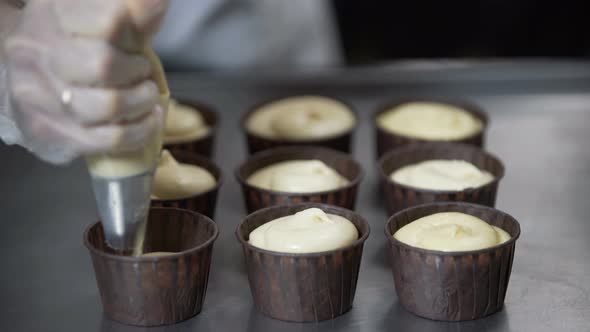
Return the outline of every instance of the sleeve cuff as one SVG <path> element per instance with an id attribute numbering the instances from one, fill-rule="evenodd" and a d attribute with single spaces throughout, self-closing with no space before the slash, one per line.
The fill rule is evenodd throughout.
<path id="1" fill-rule="evenodd" d="M 8 80 L 6 66 L 0 63 L 0 139 L 5 143 L 10 145 L 13 144 L 20 144 L 22 141 L 22 136 L 20 131 L 11 117 L 11 106 L 8 88 Z"/>

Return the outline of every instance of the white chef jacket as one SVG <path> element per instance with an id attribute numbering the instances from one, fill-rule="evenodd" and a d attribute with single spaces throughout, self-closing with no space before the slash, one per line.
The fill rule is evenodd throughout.
<path id="1" fill-rule="evenodd" d="M 334 65 L 341 63 L 340 45 L 330 0 L 172 0 L 160 30 L 153 40 L 153 47 L 168 67 L 178 69 L 230 69 L 254 67 L 267 68 L 301 68 Z"/>

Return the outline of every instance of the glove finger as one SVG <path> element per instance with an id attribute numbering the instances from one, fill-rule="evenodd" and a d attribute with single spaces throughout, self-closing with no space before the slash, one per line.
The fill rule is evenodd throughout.
<path id="1" fill-rule="evenodd" d="M 86 125 L 94 125 L 108 121 L 131 120 L 141 116 L 152 109 L 159 99 L 159 94 L 156 84 L 150 80 L 145 80 L 135 85 L 121 89 L 97 88 L 84 86 L 72 85 L 62 82 L 61 78 L 51 72 L 47 75 L 40 75 L 40 69 L 37 61 L 30 53 L 24 52 L 17 48 L 12 48 L 13 64 L 19 66 L 19 70 L 10 72 L 10 86 L 14 102 L 21 105 L 20 110 L 25 111 L 31 108 L 54 114 L 67 114 L 71 112 L 77 121 Z M 68 108 L 63 104 L 69 104 Z"/>
<path id="2" fill-rule="evenodd" d="M 22 133 L 25 146 L 34 153 L 40 156 L 45 160 L 55 163 L 64 163 L 80 155 L 117 150 L 133 150 L 143 147 L 161 128 L 162 123 L 158 104 L 153 111 L 137 121 L 128 123 L 103 125 L 92 127 L 82 126 L 66 117 L 49 116 L 42 112 L 19 112 L 16 118 L 19 127 Z"/>
<path id="3" fill-rule="evenodd" d="M 76 85 L 105 86 L 111 87 L 114 86 L 126 86 L 131 85 L 147 78 L 150 76 L 152 69 L 148 59 L 142 56 L 125 53 L 103 41 L 85 38 L 74 38 L 76 39 L 66 41 L 51 55 L 51 63 L 52 69 L 63 81 Z M 87 59 L 81 62 L 80 59 Z"/>
<path id="4" fill-rule="evenodd" d="M 159 105 L 156 105 L 151 112 L 139 120 L 132 122 L 113 124 L 97 127 L 96 130 L 107 131 L 112 135 L 113 139 L 110 150 L 133 150 L 145 146 L 146 142 L 148 142 L 161 130 L 163 123 L 162 111 Z"/>
<path id="5" fill-rule="evenodd" d="M 35 111 L 42 110 L 49 114 L 62 114 L 62 105 L 60 101 L 56 96 L 59 90 L 50 76 L 45 74 L 39 63 L 39 61 L 35 54 L 26 51 L 27 49 L 19 47 L 11 47 L 10 52 L 9 83 L 10 95 L 11 99 L 15 106 L 11 113 L 24 112 L 28 112 L 30 108 Z"/>
<path id="6" fill-rule="evenodd" d="M 170 0 L 127 0 L 126 3 L 135 26 L 141 34 L 150 37 L 157 31 L 166 12 Z"/>
<path id="7" fill-rule="evenodd" d="M 58 1 L 54 1 L 55 12 L 62 31 L 67 35 L 102 39 L 128 52 L 139 53 L 143 46 L 143 38 L 134 26 L 127 7 L 124 1 L 116 0 L 84 1 L 74 0 L 62 0 Z"/>
<path id="8" fill-rule="evenodd" d="M 42 111 L 32 111 L 30 107 L 28 112 L 15 112 L 15 119 L 22 134 L 24 146 L 44 160 L 56 163 L 65 163 L 78 156 L 81 151 L 99 151 L 106 150 L 116 142 L 114 137 L 112 131 L 92 130 L 91 136 L 87 129 L 70 118 L 53 115 L 49 115 Z"/>
<path id="9" fill-rule="evenodd" d="M 66 100 L 69 96 L 70 105 L 69 109 L 80 122 L 85 125 L 95 125 L 107 122 L 131 121 L 139 118 L 152 111 L 159 100 L 158 88 L 154 82 L 148 80 L 141 83 L 130 88 L 122 89 L 104 89 L 80 87 L 73 86 L 62 93 Z"/>
<path id="10" fill-rule="evenodd" d="M 76 36 L 92 37 L 106 40 L 112 44 L 128 52 L 138 53 L 142 50 L 144 41 L 155 31 L 167 7 L 167 1 L 159 0 L 148 0 L 129 3 L 119 0 L 81 1 L 77 0 L 61 0 L 55 2 L 55 11 L 62 30 L 66 33 Z"/>

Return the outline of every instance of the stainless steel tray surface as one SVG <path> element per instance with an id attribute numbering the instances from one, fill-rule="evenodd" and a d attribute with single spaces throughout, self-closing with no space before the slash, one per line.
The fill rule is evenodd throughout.
<path id="1" fill-rule="evenodd" d="M 182 73 L 169 75 L 173 95 L 202 101 L 215 106 L 222 118 L 214 159 L 223 170 L 225 179 L 221 190 L 215 219 L 222 233 L 215 244 L 210 281 L 203 311 L 193 319 L 174 325 L 148 329 L 152 331 L 475 331 L 590 331 L 590 91 L 588 64 L 501 64 L 473 65 L 463 72 L 476 73 L 483 67 L 482 76 L 457 74 L 457 65 L 449 69 L 390 68 L 344 71 L 313 76 L 255 78 L 256 74 L 215 76 Z M 436 96 L 463 97 L 480 104 L 489 114 L 492 123 L 487 135 L 487 148 L 502 159 L 506 167 L 506 175 L 500 185 L 496 207 L 515 216 L 521 222 L 522 234 L 519 240 L 504 309 L 495 315 L 476 321 L 456 323 L 434 322 L 414 316 L 401 307 L 395 294 L 383 228 L 387 217 L 378 192 L 374 153 L 374 135 L 370 116 L 377 105 L 390 99 L 405 96 Z M 236 225 L 246 213 L 234 172 L 236 166 L 246 158 L 245 142 L 238 124 L 240 114 L 249 106 L 265 98 L 296 93 L 316 93 L 336 96 L 351 103 L 360 116 L 360 124 L 354 140 L 354 157 L 362 163 L 367 174 L 361 186 L 356 208 L 370 223 L 372 231 L 366 245 L 353 309 L 342 317 L 316 324 L 299 324 L 277 321 L 259 314 L 253 307 L 241 249 L 234 235 Z M 0 262 L 0 331 L 136 331 L 149 330 L 117 324 L 103 316 L 90 258 L 82 242 L 83 229 L 98 218 L 88 176 L 82 161 L 66 167 L 48 166 L 19 148 L 0 146 Z"/>

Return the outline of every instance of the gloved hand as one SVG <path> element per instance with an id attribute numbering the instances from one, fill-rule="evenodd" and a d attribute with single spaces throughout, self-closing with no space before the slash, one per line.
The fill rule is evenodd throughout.
<path id="1" fill-rule="evenodd" d="M 168 4 L 168 0 L 32 0 L 27 3 L 22 20 L 12 35 L 6 40 L 5 51 L 8 58 L 9 85 L 13 106 L 2 114 L 6 123 L 12 119 L 20 131 L 22 144 L 43 159 L 55 163 L 64 163 L 82 154 L 114 150 L 128 150 L 141 147 L 146 140 L 162 123 L 164 113 L 158 105 L 159 92 L 156 85 L 151 79 L 152 69 L 150 63 L 141 53 L 146 42 L 157 29 Z M 0 133 L 10 137 L 10 132 Z"/>

